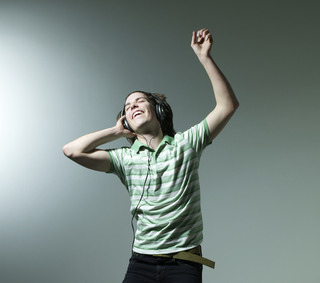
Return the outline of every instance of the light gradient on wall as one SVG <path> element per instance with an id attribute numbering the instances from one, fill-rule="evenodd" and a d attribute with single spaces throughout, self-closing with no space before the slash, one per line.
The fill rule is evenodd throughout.
<path id="1" fill-rule="evenodd" d="M 201 166 L 202 206 L 205 224 L 203 248 L 205 255 L 218 263 L 215 270 L 204 269 L 204 282 L 282 283 L 319 282 L 318 256 L 320 252 L 319 201 L 319 121 L 318 106 L 320 101 L 317 81 L 319 70 L 318 4 L 313 1 L 282 1 L 278 2 L 236 1 L 82 1 L 59 2 L 33 1 L 18 2 L 0 1 L 0 120 L 1 132 L 0 225 L 0 282 L 10 283 L 65 282 L 121 282 L 128 263 L 132 236 L 127 192 L 116 177 L 87 170 L 67 160 L 62 153 L 62 145 L 83 134 L 114 125 L 117 112 L 121 109 L 126 94 L 135 89 L 163 92 L 167 95 L 174 112 L 175 128 L 181 132 L 204 118 L 214 105 L 210 83 L 190 47 L 191 31 L 207 26 L 214 34 L 213 56 L 230 81 L 240 101 L 241 107 L 224 131 L 203 155 Z M 126 141 L 117 141 L 107 146 L 114 147 L 126 145 Z"/>

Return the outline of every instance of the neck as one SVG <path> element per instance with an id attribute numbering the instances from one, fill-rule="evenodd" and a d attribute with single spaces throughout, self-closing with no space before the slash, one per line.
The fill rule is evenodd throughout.
<path id="1" fill-rule="evenodd" d="M 138 134 L 137 136 L 138 140 L 147 146 L 155 150 L 161 142 L 163 138 L 163 134 L 161 128 L 160 131 L 156 134 L 146 133 L 148 134 Z"/>

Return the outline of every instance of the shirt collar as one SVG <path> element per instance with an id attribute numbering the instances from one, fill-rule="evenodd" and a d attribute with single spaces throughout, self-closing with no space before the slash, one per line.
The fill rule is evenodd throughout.
<path id="1" fill-rule="evenodd" d="M 140 148 L 146 148 L 153 151 L 154 150 L 148 147 L 137 139 L 136 139 L 134 143 L 132 144 L 131 149 L 137 153 L 142 149 Z M 174 138 L 170 136 L 166 135 L 165 135 L 162 140 L 157 149 L 158 150 L 164 146 L 166 144 L 170 144 L 170 146 L 173 142 Z"/>

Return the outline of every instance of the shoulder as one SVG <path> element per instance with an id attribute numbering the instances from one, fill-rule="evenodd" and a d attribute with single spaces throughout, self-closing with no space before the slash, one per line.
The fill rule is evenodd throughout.
<path id="1" fill-rule="evenodd" d="M 131 158 L 135 153 L 134 150 L 133 151 L 131 147 L 123 147 L 119 148 L 108 149 L 104 150 L 109 154 L 110 159 L 112 163 L 122 163 L 126 160 Z"/>
<path id="2" fill-rule="evenodd" d="M 185 131 L 181 133 L 177 133 L 175 137 L 175 141 L 182 143 L 186 143 L 197 151 L 202 151 L 209 143 L 210 145 L 210 135 L 208 125 L 206 119 L 204 119 L 199 123 L 193 126 Z"/>
<path id="3" fill-rule="evenodd" d="M 181 134 L 185 137 L 183 138 L 187 138 L 191 136 L 197 137 L 204 136 L 209 136 L 209 129 L 208 124 L 206 119 L 203 119 L 200 123 L 196 124 L 188 129 L 182 133 Z"/>

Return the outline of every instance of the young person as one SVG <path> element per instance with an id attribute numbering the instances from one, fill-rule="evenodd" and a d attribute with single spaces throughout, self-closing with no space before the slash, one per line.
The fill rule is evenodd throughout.
<path id="1" fill-rule="evenodd" d="M 203 239 L 202 232 L 203 225 L 200 204 L 200 192 L 198 170 L 201 155 L 205 147 L 210 144 L 221 131 L 239 106 L 238 101 L 229 83 L 215 63 L 210 54 L 212 43 L 212 37 L 208 29 L 202 29 L 197 32 L 193 32 L 191 46 L 207 73 L 212 84 L 216 104 L 204 120 L 182 133 L 176 133 L 173 127 L 172 111 L 164 96 L 143 91 L 135 91 L 129 94 L 115 126 L 83 136 L 69 143 L 63 147 L 63 151 L 66 156 L 83 166 L 95 170 L 116 174 L 127 189 L 131 199 L 131 212 L 137 223 L 133 245 L 133 251 L 125 278 L 123 282 L 127 283 L 138 282 L 180 282 L 189 283 L 202 282 L 202 263 L 214 268 L 214 263 L 202 257 L 200 245 Z M 96 147 L 119 138 L 128 138 L 132 147 L 106 150 L 99 149 Z"/>

